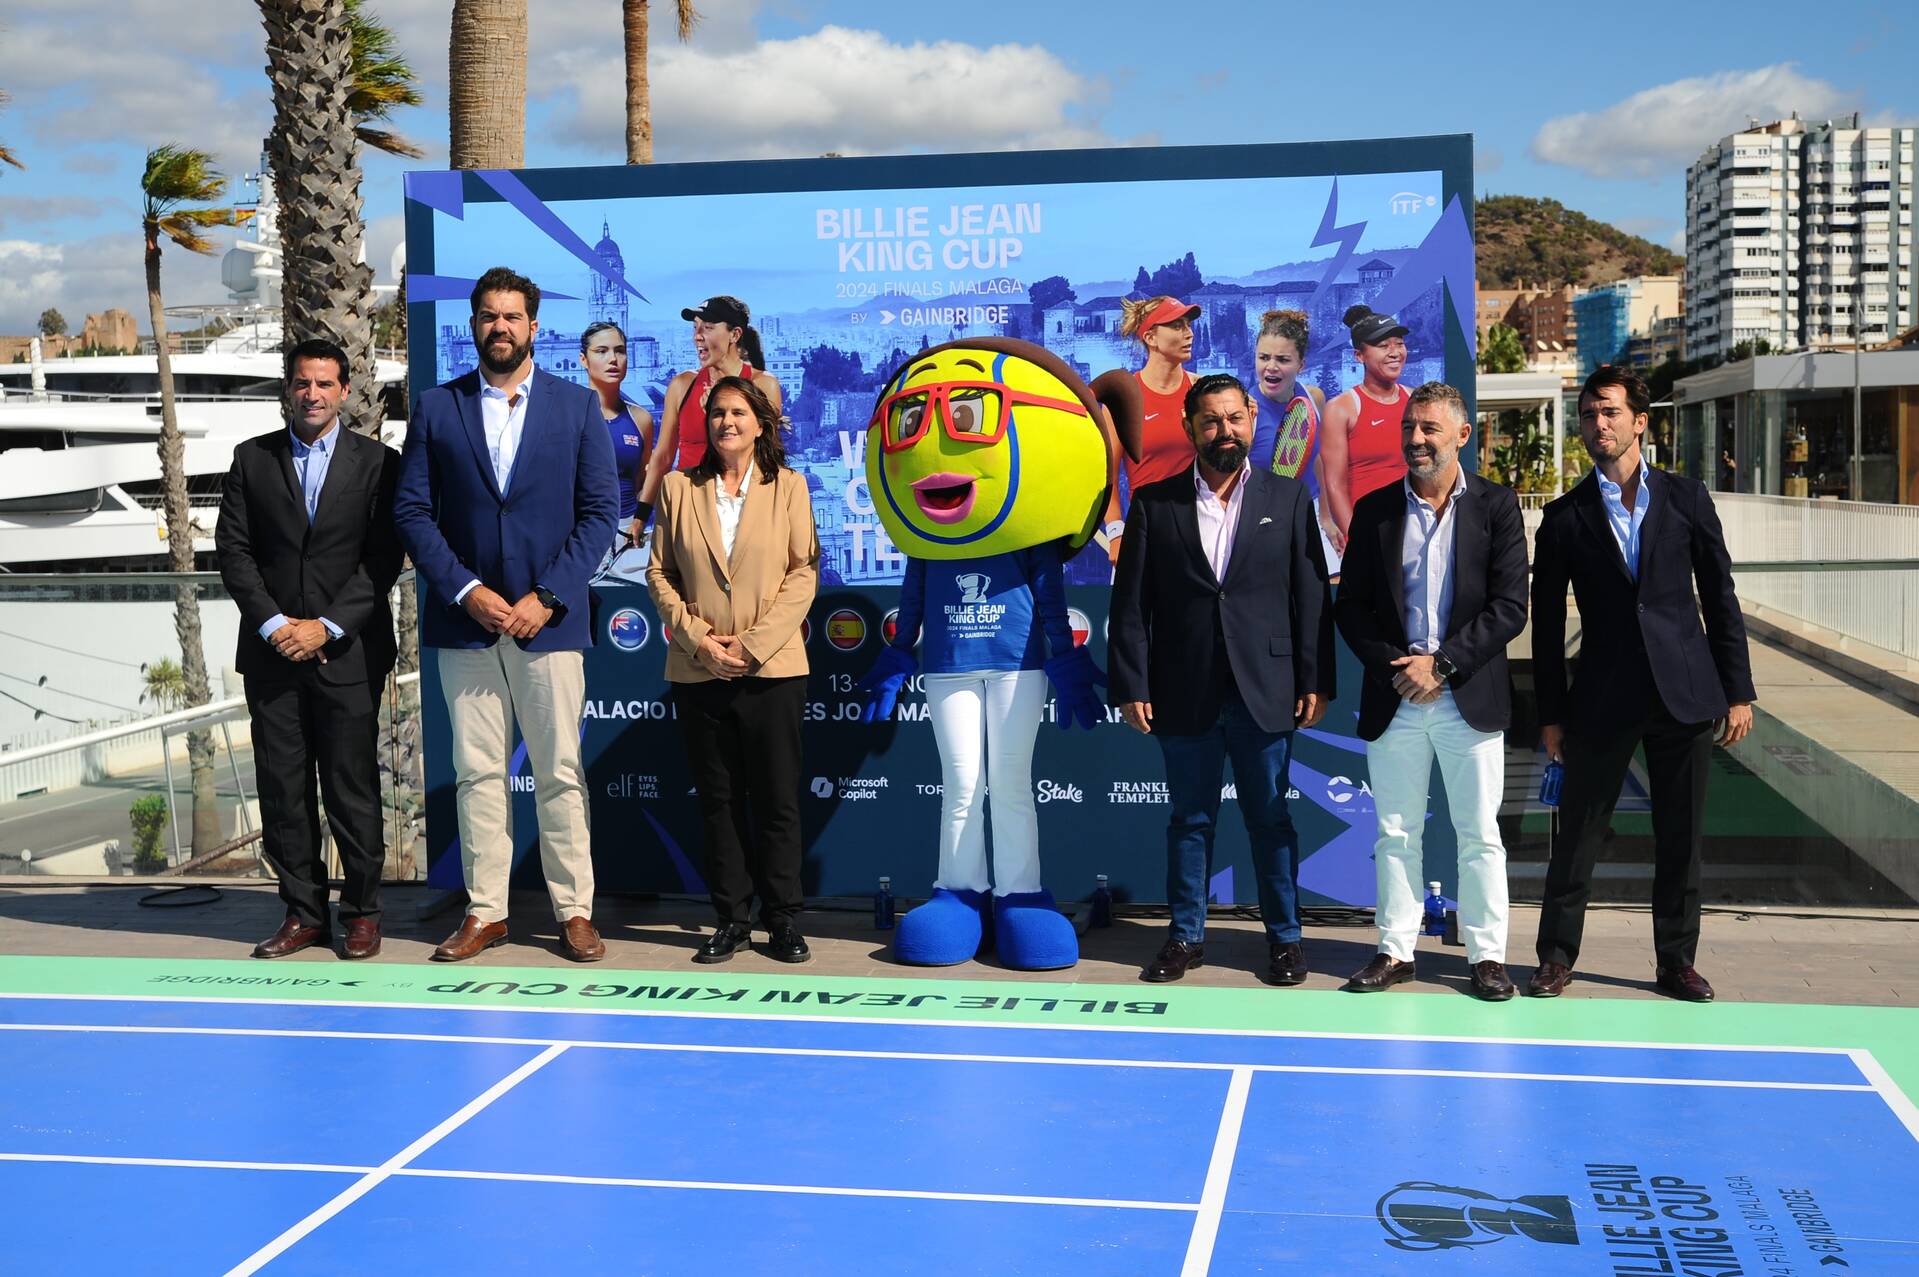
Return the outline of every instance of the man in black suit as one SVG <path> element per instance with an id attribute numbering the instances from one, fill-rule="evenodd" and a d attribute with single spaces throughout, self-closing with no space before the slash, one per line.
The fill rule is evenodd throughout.
<path id="1" fill-rule="evenodd" d="M 1415 976 L 1414 953 L 1422 915 L 1422 849 L 1431 771 L 1437 757 L 1457 838 L 1460 924 L 1471 968 L 1470 991 L 1484 1000 L 1504 1001 L 1516 991 L 1504 968 L 1507 925 L 1506 855 L 1496 819 L 1504 791 L 1505 733 L 1511 719 L 1511 689 L 1505 651 L 1525 626 L 1528 566 L 1524 525 L 1514 492 L 1461 468 L 1457 457 L 1472 431 L 1463 395 L 1450 385 L 1433 381 L 1411 392 L 1400 429 L 1408 477 L 1361 499 L 1354 510 L 1335 609 L 1340 630 L 1365 669 L 1359 721 L 1377 815 L 1375 858 L 1380 951 L 1345 986 L 1351 992 L 1377 992 Z"/>
<path id="2" fill-rule="evenodd" d="M 1527 988 L 1532 996 L 1557 996 L 1565 987 L 1578 958 L 1593 867 L 1634 751 L 1644 744 L 1650 789 L 1655 858 L 1652 906 L 1658 989 L 1683 1001 L 1711 1001 L 1713 989 L 1693 968 L 1700 927 L 1699 885 L 1702 820 L 1712 743 L 1730 746 L 1751 731 L 1753 691 L 1744 626 L 1720 524 L 1705 485 L 1645 465 L 1640 448 L 1651 396 L 1637 374 L 1606 364 L 1588 378 L 1579 398 L 1579 428 L 1596 470 L 1569 493 L 1546 506 L 1534 546 L 1533 655 L 1544 750 L 1566 766 L 1560 808 L 1562 835 L 1550 860 L 1536 948 L 1540 963 Z M 1568 691 L 1565 667 L 1566 592 L 1571 583 L 1582 627 L 1578 668 Z"/>
<path id="3" fill-rule="evenodd" d="M 226 481 L 215 541 L 223 582 L 242 615 L 236 664 L 246 683 L 266 855 L 277 873 L 288 916 L 275 935 L 254 948 L 255 958 L 283 957 L 331 939 L 327 905 L 328 885 L 321 849 L 315 774 L 345 875 L 340 910 L 347 959 L 369 958 L 380 950 L 379 890 L 384 851 L 376 741 L 381 688 L 394 663 L 396 646 L 388 598 L 402 559 L 391 516 L 399 456 L 376 439 L 354 433 L 338 417 L 350 376 L 346 354 L 331 341 L 309 339 L 291 348 L 285 360 L 289 426 L 239 445 Z"/>
<path id="4" fill-rule="evenodd" d="M 1335 692 L 1330 591 L 1311 496 L 1298 481 L 1251 468 L 1248 458 L 1257 408 L 1241 383 L 1228 374 L 1198 378 L 1185 397 L 1185 426 L 1198 454 L 1192 468 L 1133 493 L 1113 587 L 1109 631 L 1110 696 L 1128 724 L 1159 742 L 1165 762 L 1172 811 L 1167 836 L 1171 934 L 1141 977 L 1150 982 L 1174 981 L 1202 963 L 1204 922 L 1224 762 L 1230 756 L 1249 839 L 1269 946 L 1269 981 L 1297 985 L 1306 977 L 1298 909 L 1298 840 L 1286 805 L 1293 731 L 1317 723 Z"/>

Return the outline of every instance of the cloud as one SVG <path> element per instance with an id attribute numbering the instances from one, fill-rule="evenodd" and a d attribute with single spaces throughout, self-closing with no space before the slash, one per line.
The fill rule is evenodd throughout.
<path id="1" fill-rule="evenodd" d="M 1497 172 L 1503 168 L 1504 154 L 1501 149 L 1475 139 L 1474 148 L 1474 167 L 1475 177 L 1482 178 Z"/>
<path id="2" fill-rule="evenodd" d="M 142 244 L 136 227 L 123 234 L 109 234 L 66 243 L 46 243 L 17 239 L 0 239 L 0 333 L 17 334 L 33 332 L 39 313 L 50 305 L 62 309 L 77 330 L 82 315 L 118 306 L 134 315 L 142 332 L 148 329 Z M 163 252 L 162 292 L 169 305 L 226 297 L 219 283 L 219 259 L 174 250 Z"/>
<path id="3" fill-rule="evenodd" d="M 80 196 L 51 196 L 45 197 L 0 195 L 0 233 L 12 226 L 56 222 L 66 219 L 90 217 L 108 210 L 109 202 Z"/>
<path id="4" fill-rule="evenodd" d="M 1646 89 L 1599 111 L 1560 116 L 1543 123 L 1532 141 L 1531 152 L 1540 160 L 1576 168 L 1595 177 L 1626 178 L 1665 176 L 1696 160 L 1707 145 L 1746 127 L 1749 117 L 1771 122 L 1797 111 L 1806 118 L 1826 118 L 1857 107 L 1857 96 L 1832 84 L 1802 75 L 1791 62 L 1769 66 L 1688 78 Z"/>
<path id="5" fill-rule="evenodd" d="M 712 52 L 697 35 L 692 45 L 654 43 L 653 108 L 660 159 L 714 159 L 959 150 L 990 150 L 1113 144 L 1092 115 L 1104 99 L 1105 87 L 1074 72 L 1054 53 L 1037 45 L 1005 44 L 983 47 L 953 41 L 895 44 L 876 32 L 831 26 L 793 39 L 764 41 L 730 52 Z M 568 85 L 576 107 L 559 125 L 560 140 L 618 153 L 624 130 L 624 79 L 617 40 L 600 49 L 554 55 L 551 76 L 533 81 Z"/>

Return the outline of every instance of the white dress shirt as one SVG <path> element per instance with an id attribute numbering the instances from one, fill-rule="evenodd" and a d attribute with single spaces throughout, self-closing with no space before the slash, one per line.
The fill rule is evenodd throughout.
<path id="1" fill-rule="evenodd" d="M 756 471 L 750 460 L 746 471 L 741 480 L 738 494 L 730 496 L 726 493 L 723 480 L 716 476 L 714 485 L 717 512 L 725 555 L 730 561 L 747 495 L 755 480 Z"/>
<path id="2" fill-rule="evenodd" d="M 1248 460 L 1242 466 L 1224 500 L 1217 497 L 1196 462 L 1192 470 L 1196 493 L 1196 512 L 1201 543 L 1216 581 L 1223 582 L 1232 556 L 1244 495 L 1250 480 L 1251 466 Z"/>
<path id="3" fill-rule="evenodd" d="M 1411 653 L 1429 655 L 1439 650 L 1446 632 L 1454 596 L 1453 563 L 1457 529 L 1456 508 L 1466 489 L 1463 469 L 1458 471 L 1442 512 L 1438 512 L 1413 489 L 1409 478 L 1401 480 L 1407 503 L 1407 515 L 1402 536 L 1401 569 L 1404 592 L 1404 620 Z"/>
<path id="4" fill-rule="evenodd" d="M 480 402 L 484 437 L 496 483 L 503 497 L 506 493 L 525 425 L 526 409 L 532 376 L 532 372 L 510 391 L 498 389 L 482 377 Z M 455 604 L 462 604 L 466 595 L 481 582 L 475 577 L 457 591 L 454 597 Z"/>

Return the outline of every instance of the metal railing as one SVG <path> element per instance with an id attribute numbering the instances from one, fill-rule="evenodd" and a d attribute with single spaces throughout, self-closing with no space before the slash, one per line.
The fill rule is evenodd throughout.
<path id="1" fill-rule="evenodd" d="M 1735 568 L 1741 598 L 1851 640 L 1910 658 L 1919 657 L 1919 572 L 1910 565 L 1919 559 L 1919 507 L 1777 496 L 1719 493 L 1713 495 Z M 1796 570 L 1754 571 L 1753 564 L 1761 562 L 1796 565 Z M 1854 570 L 1829 573 L 1812 565 L 1842 563 Z"/>

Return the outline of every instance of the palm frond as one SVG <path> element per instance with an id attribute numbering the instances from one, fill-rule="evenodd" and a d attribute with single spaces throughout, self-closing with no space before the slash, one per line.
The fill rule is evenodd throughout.
<path id="1" fill-rule="evenodd" d="M 169 214 L 158 219 L 157 225 L 160 232 L 184 249 L 203 255 L 211 255 L 215 250 L 215 243 L 199 233 L 192 223 L 181 219 L 178 214 Z"/>
<path id="2" fill-rule="evenodd" d="M 683 43 L 689 40 L 702 15 L 698 13 L 692 0 L 676 0 L 677 36 Z"/>
<path id="3" fill-rule="evenodd" d="M 394 132 L 361 125 L 355 127 L 355 136 L 361 143 L 386 153 L 416 159 L 424 157 L 426 152 L 407 138 Z"/>
<path id="4" fill-rule="evenodd" d="M 0 143 L 0 162 L 21 169 L 27 167 L 24 163 L 11 148 L 4 143 Z"/>
<path id="5" fill-rule="evenodd" d="M 378 16 L 363 9 L 361 0 L 347 0 L 345 6 L 351 41 L 352 63 L 347 108 L 357 122 L 388 119 L 394 109 L 420 105 L 424 99 L 418 88 L 415 74 L 390 30 L 380 22 Z"/>
<path id="6" fill-rule="evenodd" d="M 226 193 L 227 179 L 219 171 L 208 152 L 164 144 L 148 152 L 141 184 L 149 215 L 164 215 L 180 203 L 207 203 L 220 199 Z"/>

